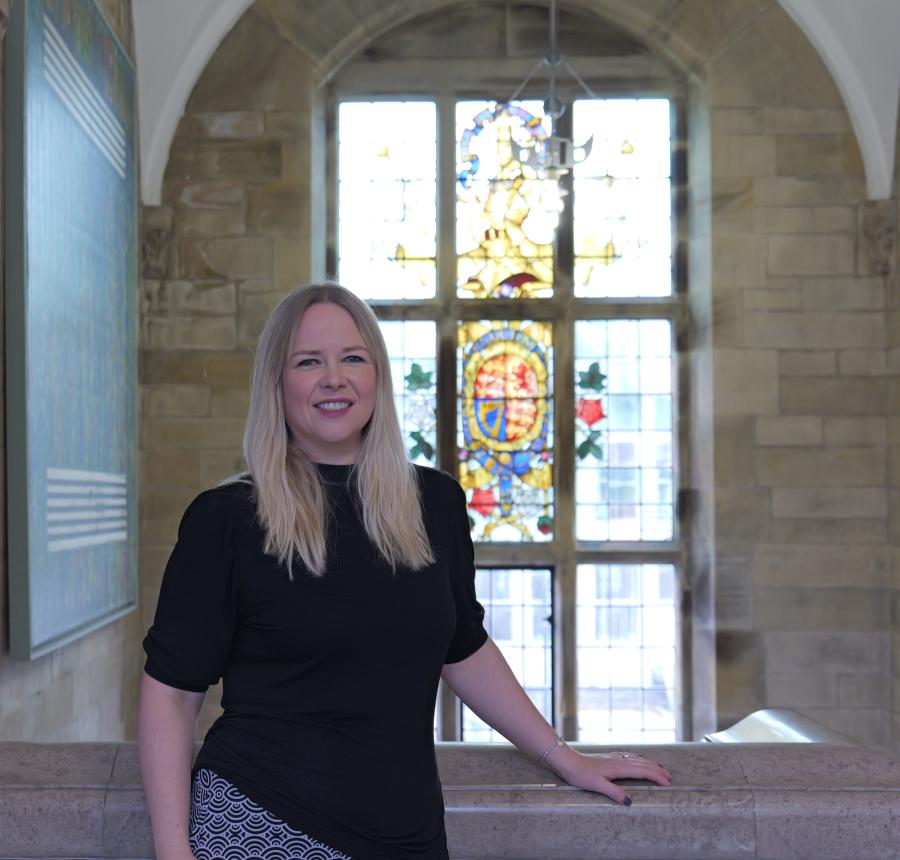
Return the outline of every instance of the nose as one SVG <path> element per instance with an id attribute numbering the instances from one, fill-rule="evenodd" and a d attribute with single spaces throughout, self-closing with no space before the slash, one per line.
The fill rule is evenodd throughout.
<path id="1" fill-rule="evenodd" d="M 344 368 L 340 361 L 326 362 L 325 372 L 321 380 L 321 384 L 325 387 L 332 388 L 338 388 L 343 387 L 345 383 Z"/>

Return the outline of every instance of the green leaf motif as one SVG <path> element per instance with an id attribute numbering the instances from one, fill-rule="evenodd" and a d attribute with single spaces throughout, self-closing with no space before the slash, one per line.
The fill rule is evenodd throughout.
<path id="1" fill-rule="evenodd" d="M 590 365 L 588 372 L 579 372 L 579 386 L 583 389 L 594 391 L 601 391 L 605 388 L 607 376 L 600 372 L 599 363 L 595 362 Z"/>
<path id="2" fill-rule="evenodd" d="M 600 431 L 591 431 L 587 437 L 577 446 L 577 456 L 581 461 L 592 455 L 599 460 L 603 460 L 603 451 L 601 447 L 597 442 L 601 435 Z"/>
<path id="3" fill-rule="evenodd" d="M 429 388 L 433 386 L 432 371 L 424 371 L 418 363 L 412 363 L 410 372 L 405 378 L 408 390 L 413 391 Z"/>
<path id="4" fill-rule="evenodd" d="M 412 459 L 423 456 L 430 461 L 434 459 L 434 447 L 425 439 L 420 431 L 414 431 L 409 434 L 416 444 L 409 450 L 409 454 Z"/>

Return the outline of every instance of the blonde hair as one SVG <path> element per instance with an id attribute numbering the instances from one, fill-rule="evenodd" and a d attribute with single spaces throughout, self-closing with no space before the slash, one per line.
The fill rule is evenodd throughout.
<path id="1" fill-rule="evenodd" d="M 402 564 L 416 571 L 435 561 L 423 520 L 419 489 L 414 465 L 409 461 L 395 408 L 388 353 L 375 314 L 360 298 L 336 283 L 318 283 L 299 287 L 286 296 L 273 311 L 261 334 L 255 358 L 250 401 L 243 441 L 244 456 L 255 487 L 259 520 L 266 533 L 265 552 L 280 559 L 293 579 L 293 559 L 298 556 L 313 575 L 323 576 L 326 566 L 326 520 L 329 500 L 319 471 L 297 444 L 292 443 L 285 418 L 282 377 L 301 317 L 312 304 L 330 302 L 349 312 L 373 360 L 376 373 L 375 405 L 372 417 L 363 430 L 362 443 L 353 468 L 365 531 L 383 558 L 395 569 Z"/>

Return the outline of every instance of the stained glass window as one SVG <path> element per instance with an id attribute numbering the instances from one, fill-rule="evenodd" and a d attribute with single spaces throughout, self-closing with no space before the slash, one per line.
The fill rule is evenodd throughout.
<path id="1" fill-rule="evenodd" d="M 485 610 L 485 627 L 501 651 L 528 695 L 545 718 L 552 723 L 553 693 L 552 677 L 551 572 L 548 568 L 526 569 L 497 569 L 483 568 L 476 573 L 476 591 Z M 478 718 L 471 710 L 462 706 L 462 739 L 469 741 L 504 741 L 503 737 Z"/>
<path id="2" fill-rule="evenodd" d="M 421 299 L 436 295 L 436 108 L 433 102 L 384 102 L 343 102 L 338 113 L 339 224 L 338 229 L 339 277 L 365 299 Z"/>
<path id="3" fill-rule="evenodd" d="M 674 566 L 667 564 L 590 564 L 577 566 L 577 630 L 578 736 L 580 740 L 601 743 L 666 743 L 676 741 L 676 713 L 675 694 L 677 625 Z"/>
<path id="4" fill-rule="evenodd" d="M 542 141 L 550 135 L 549 120 L 542 116 L 541 102 L 502 103 L 479 101 L 457 102 L 456 117 L 458 147 L 456 224 L 458 296 L 474 298 L 521 298 L 550 296 L 553 291 L 553 240 L 562 206 L 557 180 L 537 177 L 534 161 L 534 141 Z"/>
<path id="5" fill-rule="evenodd" d="M 578 142 L 594 137 L 589 156 L 574 169 L 574 193 L 575 295 L 593 297 L 650 297 L 671 295 L 671 275 L 670 102 L 664 99 L 576 100 L 573 115 L 574 139 Z"/>
<path id="6" fill-rule="evenodd" d="M 553 499 L 552 328 L 548 323 L 521 321 L 482 321 L 461 323 L 458 327 L 458 470 L 459 480 L 467 494 L 474 541 L 538 541 L 551 539 L 553 531 Z"/>
<path id="7" fill-rule="evenodd" d="M 671 541 L 674 528 L 674 486 L 672 392 L 673 367 L 671 322 L 665 319 L 577 321 L 575 328 L 576 447 L 576 536 L 583 541 Z"/>
<path id="8" fill-rule="evenodd" d="M 556 724 L 571 739 L 607 743 L 672 742 L 679 731 L 679 545 L 675 515 L 677 476 L 674 325 L 685 296 L 673 289 L 672 102 L 661 98 L 568 100 L 576 163 L 570 187 L 542 163 L 552 128 L 540 101 L 459 100 L 452 87 L 439 90 L 433 101 L 347 101 L 337 106 L 337 236 L 325 266 L 364 299 L 377 301 L 406 449 L 414 462 L 454 471 L 464 489 L 479 564 L 475 589 L 487 612 L 486 626 L 535 704 L 550 721 L 554 718 L 552 582 L 575 583 L 573 593 L 562 589 L 559 618 L 576 618 L 576 626 L 555 631 L 566 655 L 574 653 L 575 669 L 561 674 L 555 695 L 573 719 Z M 434 729 L 445 740 L 492 741 L 502 738 L 443 690 Z M 438 372 L 439 357 L 456 327 L 456 373 Z M 567 382 L 566 415 L 555 411 L 554 364 L 563 361 L 558 378 Z M 455 455 L 438 443 L 438 429 L 455 427 Z M 574 319 L 574 346 L 556 353 L 556 337 L 567 330 Z M 438 188 L 452 187 L 451 199 L 437 207 Z M 562 225 L 566 253 L 556 256 L 556 234 Z M 556 434 L 570 455 L 556 462 Z M 617 563 L 626 548 L 630 564 Z M 554 483 L 567 489 L 557 498 Z"/>
<path id="9" fill-rule="evenodd" d="M 380 326 L 387 346 L 398 415 L 410 458 L 413 462 L 431 466 L 436 466 L 436 331 L 434 321 L 381 321 Z"/>

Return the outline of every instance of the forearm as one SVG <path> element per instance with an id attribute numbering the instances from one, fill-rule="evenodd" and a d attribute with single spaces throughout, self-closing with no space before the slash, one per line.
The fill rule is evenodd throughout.
<path id="1" fill-rule="evenodd" d="M 190 771 L 192 765 L 197 716 L 204 694 L 190 693 L 169 687 L 144 674 L 142 681 L 138 719 L 138 736 L 140 760 L 147 806 L 150 814 L 157 860 L 188 860 L 192 857 L 188 835 L 190 800 Z"/>
<path id="2" fill-rule="evenodd" d="M 489 638 L 477 652 L 461 662 L 444 665 L 442 676 L 458 696 L 480 717 L 531 758 L 537 759 L 557 740 L 558 734 L 533 704 L 516 678 L 496 644 Z M 573 763 L 574 754 L 568 747 L 558 746 L 541 762 L 565 779 L 567 770 Z"/>
<path id="3" fill-rule="evenodd" d="M 444 666 L 443 678 L 456 693 L 475 713 L 510 740 L 526 754 L 536 759 L 573 786 L 604 794 L 620 804 L 630 805 L 632 801 L 625 789 L 611 781 L 619 778 L 646 779 L 661 785 L 671 785 L 671 776 L 663 766 L 631 753 L 612 753 L 590 756 L 577 753 L 565 744 L 555 745 L 558 736 L 530 700 L 515 677 L 496 645 L 489 639 L 477 652 L 461 662 Z"/>

